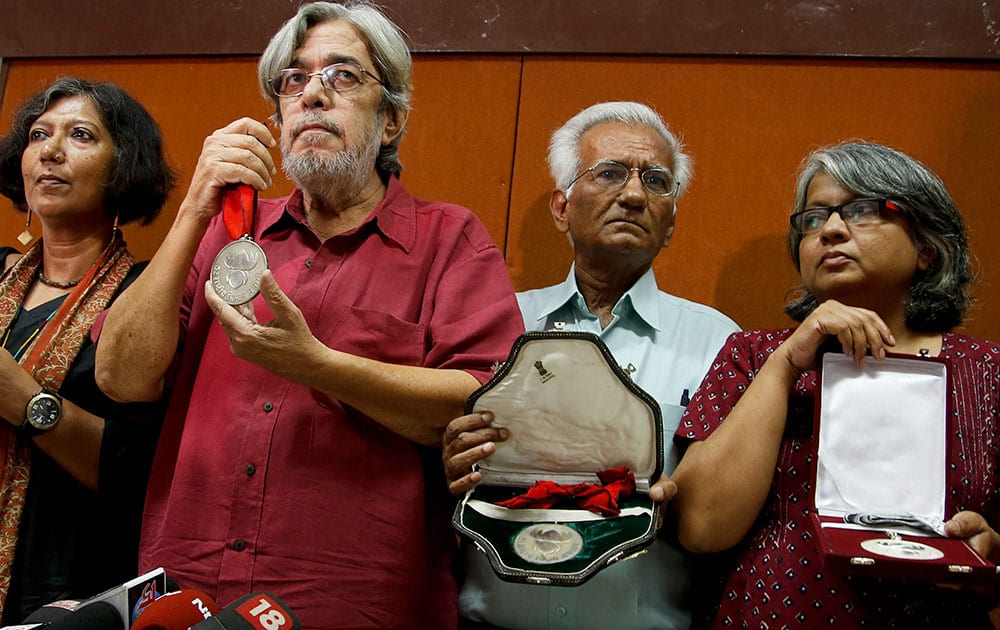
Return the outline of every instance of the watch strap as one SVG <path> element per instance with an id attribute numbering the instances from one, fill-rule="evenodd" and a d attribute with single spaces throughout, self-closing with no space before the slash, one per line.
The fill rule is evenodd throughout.
<path id="1" fill-rule="evenodd" d="M 47 431 L 37 427 L 30 422 L 25 418 L 21 425 L 14 427 L 14 433 L 18 438 L 27 439 L 33 438 L 46 432 Z"/>

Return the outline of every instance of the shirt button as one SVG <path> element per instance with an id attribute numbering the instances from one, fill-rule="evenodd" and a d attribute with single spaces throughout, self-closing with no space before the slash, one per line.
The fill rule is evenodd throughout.
<path id="1" fill-rule="evenodd" d="M 567 614 L 567 610 L 564 606 L 560 605 L 558 606 L 557 606 L 555 610 L 557 615 L 561 617 L 565 617 Z"/>
<path id="2" fill-rule="evenodd" d="M 254 475 L 256 470 L 255 465 L 251 463 L 252 464 L 247 464 L 244 469 L 245 472 L 247 476 L 252 476 Z"/>
<path id="3" fill-rule="evenodd" d="M 273 410 L 274 407 L 272 402 L 265 402 L 263 405 L 263 409 L 265 412 L 269 412 Z"/>
<path id="4" fill-rule="evenodd" d="M 245 541 L 241 539 L 236 539 L 233 544 L 233 548 L 237 551 L 242 551 L 245 549 L 246 545 Z"/>
<path id="5" fill-rule="evenodd" d="M 311 268 L 313 262 L 312 259 L 308 259 L 305 261 L 305 265 L 307 268 Z"/>

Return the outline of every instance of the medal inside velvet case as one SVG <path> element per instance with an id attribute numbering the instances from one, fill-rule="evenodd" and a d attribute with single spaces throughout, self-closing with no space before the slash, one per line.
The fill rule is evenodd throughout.
<path id="1" fill-rule="evenodd" d="M 962 540 L 944 537 L 944 522 L 957 511 L 948 503 L 949 443 L 953 433 L 949 426 L 950 391 L 947 365 L 942 359 L 891 355 L 881 362 L 868 358 L 860 369 L 847 356 L 831 352 L 823 355 L 815 420 L 818 450 L 815 460 L 815 507 L 813 519 L 826 568 L 869 576 L 964 584 L 993 582 L 997 569 Z"/>
<path id="2" fill-rule="evenodd" d="M 469 398 L 465 412 L 491 411 L 494 415 L 494 426 L 508 428 L 512 436 L 478 466 L 484 480 L 458 503 L 453 519 L 454 527 L 487 555 L 496 574 L 507 581 L 576 586 L 607 566 L 636 554 L 652 543 L 662 518 L 661 506 L 648 497 L 649 486 L 659 478 L 663 465 L 662 417 L 658 403 L 623 371 L 599 337 L 585 332 L 528 332 L 516 340 L 509 357 L 490 380 Z M 622 492 L 613 506 L 579 507 L 588 502 L 579 495 L 561 497 L 557 504 L 545 508 L 500 506 L 500 502 L 513 502 L 543 485 L 589 490 L 623 483 L 623 475 L 634 481 L 634 490 Z"/>

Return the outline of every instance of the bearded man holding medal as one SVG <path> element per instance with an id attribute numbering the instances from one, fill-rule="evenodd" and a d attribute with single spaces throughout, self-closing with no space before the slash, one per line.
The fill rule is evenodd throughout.
<path id="1" fill-rule="evenodd" d="M 284 169 L 298 187 L 288 198 L 255 202 L 253 192 L 267 189 L 276 171 L 268 149 L 277 143 L 264 123 L 244 117 L 215 132 L 206 141 L 186 197 L 166 238 L 143 275 L 108 313 L 98 342 L 97 379 L 103 390 L 117 400 L 152 400 L 168 387 L 173 393 L 153 468 L 143 526 L 141 569 L 163 566 L 183 587 L 200 589 L 222 602 L 262 589 L 280 596 L 298 615 L 304 628 L 453 628 L 456 624 L 456 588 L 449 568 L 454 544 L 438 447 L 446 420 L 460 414 L 467 396 L 490 377 L 492 363 L 503 360 L 523 327 L 502 255 L 480 222 L 466 208 L 412 198 L 399 182 L 397 150 L 409 112 L 411 57 L 397 27 L 372 5 L 307 4 L 274 36 L 258 64 L 261 87 L 275 105 Z M 259 270 L 259 296 L 221 298 L 216 292 L 237 293 L 258 274 L 258 248 L 268 268 Z M 219 255 L 226 246 L 241 240 L 251 243 Z"/>

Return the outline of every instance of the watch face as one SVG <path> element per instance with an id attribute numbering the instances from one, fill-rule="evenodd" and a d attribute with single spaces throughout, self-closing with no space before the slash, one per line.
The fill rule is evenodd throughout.
<path id="1" fill-rule="evenodd" d="M 61 406 L 58 400 L 54 396 L 48 395 L 42 395 L 35 398 L 30 404 L 27 416 L 28 421 L 33 425 L 44 430 L 56 424 L 60 418 L 61 412 Z"/>

